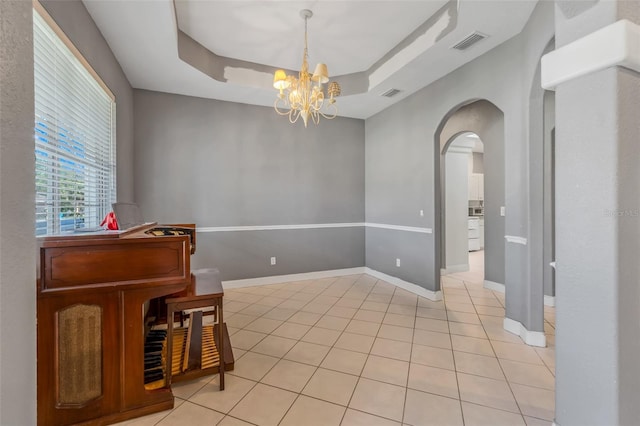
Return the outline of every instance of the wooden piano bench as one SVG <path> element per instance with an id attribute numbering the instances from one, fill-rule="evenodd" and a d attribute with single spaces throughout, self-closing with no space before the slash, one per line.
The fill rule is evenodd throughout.
<path id="1" fill-rule="evenodd" d="M 233 369 L 233 355 L 226 326 L 223 320 L 223 299 L 224 293 L 218 270 L 213 268 L 192 270 L 192 283 L 187 294 L 166 299 L 168 324 L 167 325 L 167 384 L 184 380 L 189 380 L 218 372 L 220 376 L 220 390 L 224 390 L 224 371 Z M 174 328 L 174 313 L 179 312 L 182 319 L 184 310 L 193 310 L 190 314 L 188 327 Z M 213 308 L 213 325 L 203 325 L 202 318 L 202 308 Z"/>

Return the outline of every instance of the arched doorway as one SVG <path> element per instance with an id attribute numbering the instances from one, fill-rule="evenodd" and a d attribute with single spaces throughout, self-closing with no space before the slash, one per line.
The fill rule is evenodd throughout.
<path id="1" fill-rule="evenodd" d="M 466 132 L 453 137 L 444 149 L 445 167 L 444 207 L 445 213 L 444 246 L 442 275 L 454 274 L 461 279 L 482 283 L 484 277 L 484 145 L 479 136 L 474 133 Z"/>
<path id="2" fill-rule="evenodd" d="M 445 269 L 447 264 L 446 253 L 446 227 L 448 214 L 446 208 L 447 175 L 446 170 L 446 153 L 449 146 L 457 136 L 466 133 L 476 134 L 483 142 L 484 176 L 483 212 L 484 226 L 484 272 L 483 283 L 486 287 L 503 290 L 505 281 L 504 230 L 505 174 L 504 169 L 504 113 L 497 107 L 487 100 L 476 100 L 460 105 L 453 109 L 444 117 L 435 134 L 436 161 L 435 166 L 435 200 L 437 213 L 434 229 L 434 236 L 439 243 L 436 253 L 436 264 Z M 442 271 L 436 270 L 438 282 Z"/>

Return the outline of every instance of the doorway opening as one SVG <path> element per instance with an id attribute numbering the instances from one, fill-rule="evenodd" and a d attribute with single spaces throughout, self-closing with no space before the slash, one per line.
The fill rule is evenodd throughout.
<path id="1" fill-rule="evenodd" d="M 493 290 L 504 289 L 505 264 L 504 219 L 505 202 L 504 129 L 504 113 L 492 103 L 486 100 L 472 100 L 458 106 L 450 111 L 443 119 L 435 135 L 436 143 L 435 181 L 436 207 L 437 212 L 434 230 L 437 247 L 436 251 L 437 279 L 440 284 L 442 275 L 447 279 L 451 273 L 464 274 L 467 282 L 472 282 Z M 451 231 L 450 223 L 454 215 L 459 222 L 467 225 L 458 241 L 466 241 L 466 251 L 460 252 L 462 261 L 451 259 L 451 254 L 447 247 Z M 452 177 L 449 155 L 452 160 L 455 149 L 454 141 L 459 138 L 466 138 L 467 152 L 460 163 L 466 165 L 467 177 L 460 182 Z M 463 200 L 455 208 L 447 204 L 447 192 L 464 183 Z M 476 161 L 475 174 L 472 162 L 474 150 L 479 154 L 482 146 L 482 166 Z M 469 237 L 470 207 L 473 217 L 471 223 L 472 229 L 477 228 L 477 231 L 471 231 L 471 241 L 472 253 L 469 259 Z M 457 264 L 469 265 L 465 270 L 454 270 Z M 479 246 L 484 247 L 480 254 Z"/>
<path id="2" fill-rule="evenodd" d="M 454 137 L 445 149 L 445 192 L 444 196 L 445 234 L 445 263 L 441 271 L 443 275 L 452 275 L 461 280 L 483 283 L 484 277 L 484 145 L 478 135 L 472 132 L 464 132 Z"/>

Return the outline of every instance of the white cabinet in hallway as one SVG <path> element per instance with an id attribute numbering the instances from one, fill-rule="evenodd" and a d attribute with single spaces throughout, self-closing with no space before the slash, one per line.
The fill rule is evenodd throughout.
<path id="1" fill-rule="evenodd" d="M 469 177 L 468 196 L 469 200 L 484 200 L 484 175 L 480 173 L 470 173 Z"/>
<path id="2" fill-rule="evenodd" d="M 468 250 L 473 251 L 480 250 L 480 239 L 479 218 L 477 217 L 468 217 Z"/>

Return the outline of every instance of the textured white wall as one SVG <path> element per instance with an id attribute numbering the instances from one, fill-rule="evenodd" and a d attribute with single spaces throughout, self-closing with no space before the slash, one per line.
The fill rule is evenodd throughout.
<path id="1" fill-rule="evenodd" d="M 34 120 L 32 14 L 31 1 L 0 1 L 0 425 L 28 425 L 36 423 L 36 343 L 35 254 L 34 156 L 33 127 Z"/>
<path id="2" fill-rule="evenodd" d="M 580 425 L 637 425 L 640 414 L 638 399 L 640 392 L 640 323 L 637 316 L 640 311 L 640 192 L 640 157 L 638 153 L 640 130 L 640 74 L 621 67 L 612 67 L 561 83 L 556 89 L 556 303 L 556 423 L 561 426 Z M 558 2 L 556 9 L 556 47 L 564 46 L 621 19 L 640 24 L 640 3 L 633 1 L 600 1 L 591 8 L 569 16 L 565 2 Z M 593 56 L 594 62 L 601 58 Z"/>

